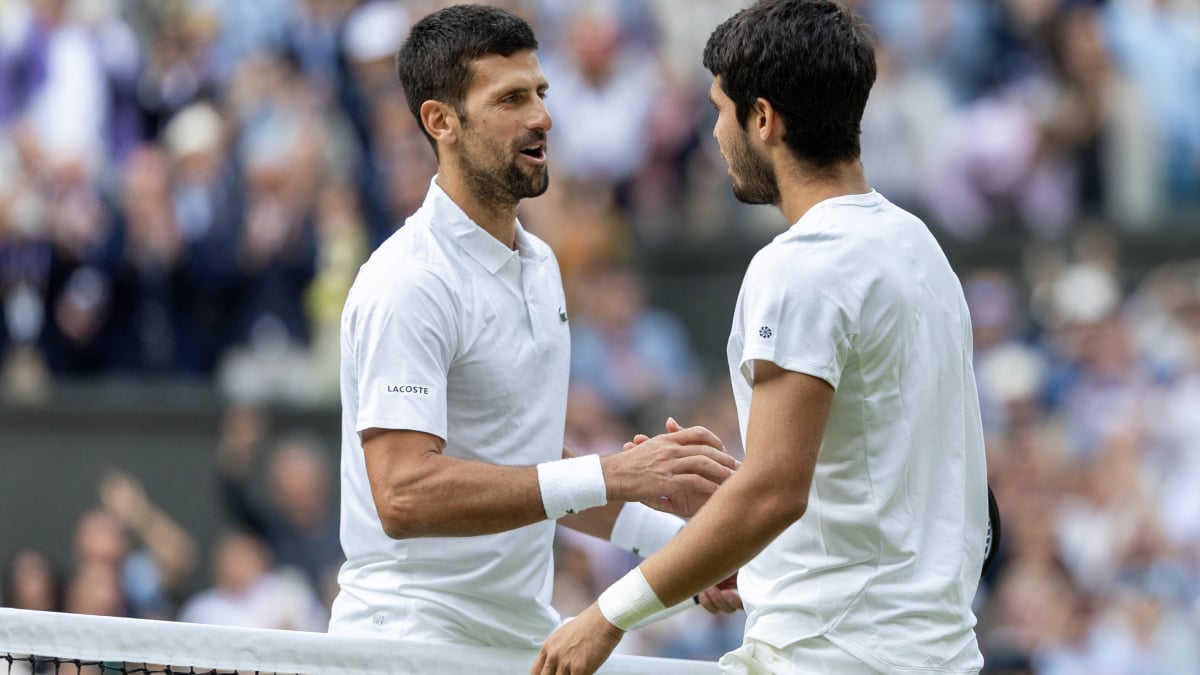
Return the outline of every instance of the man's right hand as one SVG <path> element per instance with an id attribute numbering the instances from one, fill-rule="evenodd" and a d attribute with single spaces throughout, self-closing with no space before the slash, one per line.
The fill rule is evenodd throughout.
<path id="1" fill-rule="evenodd" d="M 683 517 L 691 517 L 708 498 L 738 467 L 738 461 L 725 452 L 723 443 L 712 431 L 700 426 L 683 429 L 672 419 L 667 422 L 668 432 L 652 438 L 640 436 L 622 452 L 601 459 L 610 501 L 641 502 L 653 508 Z"/>

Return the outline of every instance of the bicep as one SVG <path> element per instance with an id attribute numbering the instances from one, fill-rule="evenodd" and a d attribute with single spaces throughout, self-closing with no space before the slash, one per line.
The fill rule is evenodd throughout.
<path id="1" fill-rule="evenodd" d="M 437 436 L 421 431 L 373 428 L 368 428 L 361 432 L 365 464 L 373 496 L 377 504 L 388 497 L 389 492 L 419 479 L 422 466 L 430 456 L 440 454 L 445 446 L 445 441 Z"/>
<path id="2" fill-rule="evenodd" d="M 752 468 L 769 482 L 788 487 L 791 492 L 797 486 L 801 487 L 800 494 L 807 497 L 834 394 L 834 387 L 825 380 L 814 376 L 784 369 L 768 360 L 754 360 L 753 365 L 754 381 L 746 439 L 747 458 L 743 469 Z"/>
<path id="3" fill-rule="evenodd" d="M 545 518 L 536 468 L 532 467 L 494 465 L 486 462 L 467 460 L 443 454 L 445 442 L 439 436 L 416 430 L 368 428 L 362 435 L 364 456 L 373 500 L 384 532 L 395 539 L 438 536 L 474 536 L 510 530 L 537 522 Z"/>

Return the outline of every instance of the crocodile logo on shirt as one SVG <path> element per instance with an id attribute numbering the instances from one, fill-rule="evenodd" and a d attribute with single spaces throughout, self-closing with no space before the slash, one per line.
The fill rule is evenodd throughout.
<path id="1" fill-rule="evenodd" d="M 568 316 L 564 308 L 560 306 L 558 311 L 561 324 L 562 323 L 568 323 Z"/>

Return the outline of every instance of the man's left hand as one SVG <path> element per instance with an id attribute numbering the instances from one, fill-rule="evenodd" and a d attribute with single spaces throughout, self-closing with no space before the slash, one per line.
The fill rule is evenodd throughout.
<path id="1" fill-rule="evenodd" d="M 589 675 L 595 672 L 611 654 L 625 633 L 609 623 L 600 611 L 597 604 L 593 603 L 578 616 L 559 627 L 544 643 L 531 669 L 531 675 Z"/>

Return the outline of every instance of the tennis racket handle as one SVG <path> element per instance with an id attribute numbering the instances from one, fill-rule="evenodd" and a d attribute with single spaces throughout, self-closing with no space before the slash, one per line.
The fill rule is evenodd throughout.
<path id="1" fill-rule="evenodd" d="M 692 596 L 692 597 L 677 604 L 649 616 L 634 625 L 632 631 L 659 621 L 666 619 L 688 609 L 695 607 L 699 605 L 699 596 Z"/>

